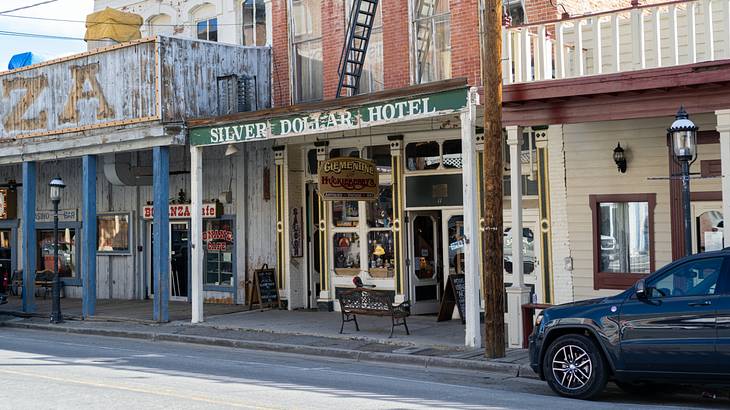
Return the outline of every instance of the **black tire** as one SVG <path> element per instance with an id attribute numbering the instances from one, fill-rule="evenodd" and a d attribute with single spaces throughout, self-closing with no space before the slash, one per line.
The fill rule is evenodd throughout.
<path id="1" fill-rule="evenodd" d="M 561 336 L 553 341 L 547 349 L 543 363 L 543 373 L 548 384 L 555 393 L 564 397 L 580 399 L 592 399 L 603 391 L 608 379 L 608 372 L 600 349 L 593 340 L 586 336 L 575 334 Z"/>

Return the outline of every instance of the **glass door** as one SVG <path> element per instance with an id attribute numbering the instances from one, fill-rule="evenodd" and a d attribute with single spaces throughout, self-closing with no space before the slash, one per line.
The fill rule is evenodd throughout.
<path id="1" fill-rule="evenodd" d="M 409 283 L 410 299 L 412 306 L 411 311 L 415 314 L 437 313 L 439 306 L 441 283 L 443 279 L 442 270 L 441 229 L 440 212 L 409 212 Z"/>
<path id="2" fill-rule="evenodd" d="M 11 237 L 11 229 L 0 229 L 0 293 L 7 293 L 9 289 L 5 288 L 4 284 L 10 285 L 12 278 L 12 260 Z"/>
<path id="3" fill-rule="evenodd" d="M 170 224 L 170 276 L 171 300 L 176 300 L 187 301 L 188 297 L 189 247 L 189 243 L 188 222 L 175 222 Z"/>
<path id="4" fill-rule="evenodd" d="M 539 224 L 538 210 L 533 208 L 523 209 L 522 251 L 523 263 L 523 277 L 525 286 L 532 288 L 532 294 L 536 295 L 538 303 L 544 301 L 543 282 L 542 272 L 540 267 Z M 510 286 L 514 279 L 513 275 L 512 254 L 512 244 L 514 236 L 511 227 L 511 211 L 506 210 L 504 220 L 503 252 L 504 262 L 504 276 L 505 286 Z"/>
<path id="5" fill-rule="evenodd" d="M 692 204 L 693 217 L 692 220 L 692 233 L 693 253 L 697 253 L 715 250 L 720 250 L 724 248 L 724 239 L 723 235 L 724 221 L 722 210 L 722 202 L 718 201 L 699 201 Z"/>
<path id="6" fill-rule="evenodd" d="M 448 275 L 455 274 L 464 274 L 465 261 L 464 246 L 464 224 L 463 215 L 461 210 L 455 211 L 450 211 L 444 210 L 442 216 L 443 248 L 444 270 Z"/>

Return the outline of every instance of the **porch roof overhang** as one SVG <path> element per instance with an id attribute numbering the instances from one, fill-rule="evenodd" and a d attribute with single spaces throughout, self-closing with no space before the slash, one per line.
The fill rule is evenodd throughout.
<path id="1" fill-rule="evenodd" d="M 185 145 L 185 131 L 181 123 L 161 124 L 157 121 L 115 128 L 111 133 L 109 128 L 102 128 L 55 135 L 41 138 L 32 138 L 0 141 L 0 165 L 19 163 L 26 161 L 40 161 L 89 155 L 97 155 L 128 151 L 145 150 L 158 146 Z"/>
<path id="2" fill-rule="evenodd" d="M 677 66 L 560 80 L 553 80 L 505 86 L 503 96 L 503 126 L 516 125 L 527 126 L 644 118 L 673 115 L 681 104 L 691 113 L 712 112 L 716 110 L 730 108 L 730 59 Z"/>
<path id="3" fill-rule="evenodd" d="M 454 79 L 374 93 L 323 101 L 208 118 L 194 119 L 187 122 L 191 145 L 199 146 L 228 144 L 276 139 L 303 137 L 310 135 L 336 133 L 402 122 L 422 120 L 461 112 L 468 107 L 470 95 L 466 78 Z M 385 105 L 390 105 L 390 116 L 386 111 Z M 377 111 L 381 114 L 374 115 L 372 110 Z"/>

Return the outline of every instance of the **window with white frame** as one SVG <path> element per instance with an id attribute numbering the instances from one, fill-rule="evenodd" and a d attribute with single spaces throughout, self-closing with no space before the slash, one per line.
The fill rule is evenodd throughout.
<path id="1" fill-rule="evenodd" d="M 266 8 L 264 0 L 245 0 L 241 3 L 242 31 L 242 45 L 247 46 L 262 46 L 266 45 L 267 34 L 266 23 Z"/>
<path id="2" fill-rule="evenodd" d="M 294 64 L 294 102 L 316 101 L 322 99 L 323 93 L 322 55 L 321 8 L 321 0 L 290 0 L 291 20 L 292 27 L 291 32 L 293 60 Z"/>
<path id="3" fill-rule="evenodd" d="M 360 81 L 358 93 L 362 94 L 384 90 L 383 42 L 382 5 L 378 5 L 370 36 L 367 53 L 364 63 L 362 74 Z M 346 1 L 346 18 L 345 23 L 347 29 L 350 21 L 350 16 L 352 12 L 353 0 Z"/>
<path id="4" fill-rule="evenodd" d="M 416 83 L 424 83 L 451 78 L 451 49 L 449 1 L 443 0 L 410 0 L 412 9 L 412 26 L 416 75 L 415 74 Z"/>
<path id="5" fill-rule="evenodd" d="M 211 19 L 201 20 L 196 22 L 197 39 L 202 40 L 214 41 L 218 41 L 218 27 L 217 18 L 209 18 Z"/>

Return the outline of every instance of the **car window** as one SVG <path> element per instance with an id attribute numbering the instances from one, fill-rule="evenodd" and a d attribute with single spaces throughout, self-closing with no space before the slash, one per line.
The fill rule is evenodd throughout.
<path id="1" fill-rule="evenodd" d="M 694 296 L 713 295 L 718 289 L 718 283 L 720 276 L 723 263 L 723 257 L 711 258 L 694 260 L 680 265 L 653 279 L 647 284 L 650 291 L 650 296 L 655 298 L 668 297 Z"/>

